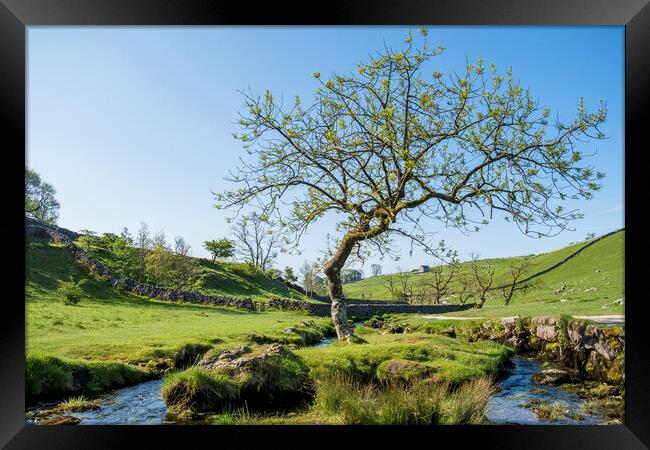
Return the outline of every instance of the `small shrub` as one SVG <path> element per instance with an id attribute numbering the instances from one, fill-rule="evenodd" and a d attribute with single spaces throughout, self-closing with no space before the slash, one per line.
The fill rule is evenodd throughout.
<path id="1" fill-rule="evenodd" d="M 57 292 L 59 294 L 63 297 L 64 303 L 70 305 L 75 305 L 79 303 L 83 295 L 83 290 L 79 284 L 72 281 L 67 282 L 60 282 Z"/>

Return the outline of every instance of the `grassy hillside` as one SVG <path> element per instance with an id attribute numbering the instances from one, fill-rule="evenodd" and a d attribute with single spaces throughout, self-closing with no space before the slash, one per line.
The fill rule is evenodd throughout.
<path id="1" fill-rule="evenodd" d="M 107 283 L 90 278 L 87 273 L 63 247 L 38 240 L 30 241 L 26 250 L 27 263 L 26 286 L 26 352 L 47 352 L 62 357 L 105 360 L 146 361 L 152 358 L 172 357 L 187 344 L 210 345 L 229 345 L 244 342 L 249 333 L 280 334 L 285 327 L 295 325 L 307 317 L 304 313 L 294 312 L 252 313 L 217 307 L 157 301 L 140 297 L 113 289 Z M 64 305 L 56 289 L 60 281 L 68 281 L 70 277 L 82 285 L 85 294 L 78 306 Z"/>
<path id="2" fill-rule="evenodd" d="M 480 316 L 525 314 L 535 315 L 578 314 L 623 314 L 623 306 L 613 305 L 614 301 L 624 296 L 624 231 L 620 231 L 595 243 L 557 268 L 534 279 L 535 283 L 528 289 L 516 292 L 508 307 L 503 307 L 504 301 L 499 290 L 491 291 L 492 298 L 488 300 L 482 309 L 453 315 Z M 370 295 L 372 299 L 389 299 L 390 295 L 386 285 L 385 276 L 366 279 L 344 286 L 346 295 L 353 298 Z M 578 243 L 550 253 L 524 257 L 530 264 L 526 275 L 532 274 L 552 266 L 587 243 Z M 508 264 L 513 258 L 482 260 L 481 263 L 495 266 L 495 286 L 508 282 Z M 458 282 L 452 282 L 451 292 L 446 300 L 450 303 L 457 303 L 456 293 L 460 286 Z M 430 272 L 423 274 L 409 274 L 409 280 L 415 284 L 431 276 Z M 468 264 L 461 264 L 461 271 L 468 271 Z"/>
<path id="3" fill-rule="evenodd" d="M 257 270 L 249 264 L 237 262 L 223 261 L 218 260 L 214 262 L 201 258 L 193 258 L 197 264 L 198 272 L 186 289 L 209 295 L 239 298 L 251 297 L 260 300 L 277 297 L 295 298 L 305 300 L 309 299 L 298 291 L 290 288 L 280 279 L 274 277 L 268 272 Z M 114 254 L 108 251 L 102 246 L 100 238 L 94 238 L 93 242 L 87 250 L 100 262 L 114 271 L 120 265 Z"/>

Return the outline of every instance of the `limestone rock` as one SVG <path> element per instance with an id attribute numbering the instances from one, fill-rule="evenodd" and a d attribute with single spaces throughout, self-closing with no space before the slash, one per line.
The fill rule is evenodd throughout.
<path id="1" fill-rule="evenodd" d="M 534 382 L 541 384 L 555 386 L 571 381 L 571 377 L 568 371 L 558 369 L 547 369 L 533 375 L 531 378 Z"/>
<path id="2" fill-rule="evenodd" d="M 550 317 L 536 317 L 531 320 L 531 326 L 534 331 L 533 334 L 539 339 L 549 342 L 553 342 L 557 340 L 558 334 L 558 320 L 554 318 Z"/>

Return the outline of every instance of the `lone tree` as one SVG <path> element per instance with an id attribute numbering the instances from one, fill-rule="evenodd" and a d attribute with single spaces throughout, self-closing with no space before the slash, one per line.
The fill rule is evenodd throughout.
<path id="1" fill-rule="evenodd" d="M 287 232 L 296 233 L 291 242 L 296 246 L 308 227 L 330 211 L 339 214 L 337 245 L 322 269 L 328 280 L 332 319 L 339 339 L 350 340 L 354 332 L 348 324 L 340 273 L 351 254 L 374 249 L 384 253 L 393 238 L 402 236 L 435 255 L 436 251 L 420 224 L 422 217 L 469 232 L 474 230 L 497 210 L 527 234 L 540 237 L 558 233 L 580 216 L 576 210 L 564 210 L 562 200 L 592 197 L 602 175 L 583 163 L 584 139 L 605 137 L 599 128 L 607 116 L 603 101 L 595 112 L 588 112 L 583 99 L 579 100 L 576 118 L 569 122 L 552 121 L 550 108 L 543 107 L 511 75 L 511 69 L 500 75 L 493 64 L 487 69 L 482 59 L 466 65 L 463 71 L 446 76 L 433 65 L 442 48 L 428 46 L 425 29 L 421 29 L 422 43 L 416 46 L 410 32 L 401 51 L 387 47 L 350 74 L 333 73 L 329 79 L 313 74 L 319 85 L 309 106 L 303 106 L 299 97 L 289 104 L 268 91 L 261 95 L 242 91 L 245 103 L 239 122 L 242 130 L 234 136 L 242 141 L 248 155 L 227 180 L 239 184 L 237 188 L 216 194 L 217 207 L 243 208 L 248 204 L 279 220 Z"/>
<path id="2" fill-rule="evenodd" d="M 232 228 L 233 233 L 235 253 L 243 260 L 252 264 L 255 268 L 263 270 L 270 269 L 277 255 L 277 250 L 281 247 L 282 241 L 282 235 L 273 229 L 274 225 L 265 215 L 258 214 L 254 212 L 236 222 Z"/>
<path id="3" fill-rule="evenodd" d="M 494 280 L 495 266 L 487 263 L 480 263 L 477 254 L 472 253 L 470 265 L 470 275 L 472 278 L 474 291 L 473 294 L 478 302 L 477 307 L 481 308 L 488 299 L 488 294 L 492 287 Z"/>
<path id="4" fill-rule="evenodd" d="M 519 285 L 523 277 L 528 271 L 531 265 L 529 261 L 523 260 L 517 261 L 510 261 L 508 265 L 509 271 L 509 279 L 506 285 L 500 286 L 506 307 L 509 304 L 516 290 L 525 290 L 528 286 L 524 285 L 524 286 Z"/>
<path id="5" fill-rule="evenodd" d="M 382 271 L 382 266 L 378 264 L 372 264 L 371 267 L 372 276 L 375 277 L 377 277 L 381 275 Z"/>
<path id="6" fill-rule="evenodd" d="M 234 242 L 226 238 L 222 238 L 218 240 L 212 240 L 204 242 L 204 248 L 212 254 L 212 262 L 215 262 L 216 258 L 223 259 L 231 258 L 234 254 L 235 248 Z"/>
<path id="7" fill-rule="evenodd" d="M 26 169 L 25 174 L 25 212 L 27 216 L 36 219 L 49 223 L 56 223 L 59 215 L 60 204 L 55 197 L 56 193 L 56 189 L 49 183 L 42 180 L 39 174 L 30 169 Z"/>
<path id="8" fill-rule="evenodd" d="M 449 291 L 451 281 L 455 276 L 458 269 L 458 261 L 454 259 L 446 267 L 441 264 L 431 267 L 430 275 L 423 283 L 428 289 L 426 290 L 430 297 L 430 303 L 439 304 Z"/>

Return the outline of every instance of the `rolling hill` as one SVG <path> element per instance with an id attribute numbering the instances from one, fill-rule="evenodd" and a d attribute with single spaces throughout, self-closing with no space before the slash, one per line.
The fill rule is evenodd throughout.
<path id="1" fill-rule="evenodd" d="M 491 297 L 481 310 L 466 311 L 460 315 L 490 315 L 494 312 L 515 314 L 525 305 L 526 313 L 553 314 L 558 311 L 570 313 L 584 311 L 601 314 L 623 314 L 623 306 L 612 303 L 624 296 L 624 244 L 625 230 L 620 230 L 600 238 L 571 245 L 549 253 L 519 257 L 481 260 L 479 264 L 495 266 L 494 287 L 508 283 L 509 263 L 515 260 L 525 260 L 530 264 L 525 275 L 530 276 L 560 264 L 551 270 L 538 276 L 523 284 L 530 286 L 526 289 L 517 291 L 507 308 L 503 308 L 504 301 L 498 289 L 491 291 Z M 351 298 L 391 299 L 385 276 L 368 278 L 354 283 L 344 285 L 344 293 Z M 460 284 L 457 279 L 450 284 L 450 292 L 445 300 L 449 303 L 457 303 Z M 408 279 L 414 286 L 432 277 L 433 273 L 408 273 Z M 460 273 L 468 273 L 470 265 L 466 262 L 460 265 Z M 577 252 L 576 255 L 564 261 L 567 257 Z M 498 308 L 492 312 L 489 308 Z"/>

